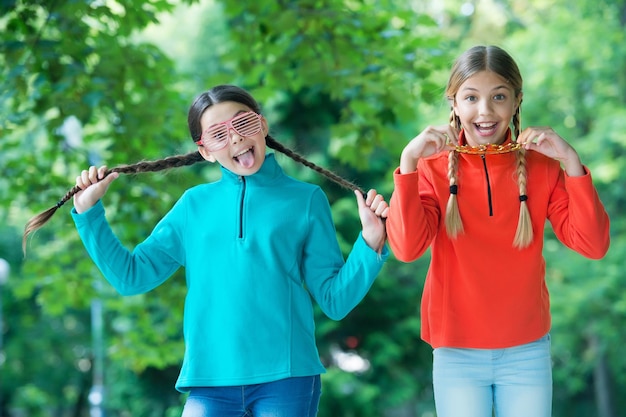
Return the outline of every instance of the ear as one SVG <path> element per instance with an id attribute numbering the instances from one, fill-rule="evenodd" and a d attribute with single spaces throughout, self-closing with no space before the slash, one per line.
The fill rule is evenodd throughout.
<path id="1" fill-rule="evenodd" d="M 450 99 L 449 100 L 451 107 L 452 112 L 453 110 L 454 115 L 458 117 L 459 113 L 458 114 L 458 109 L 457 104 L 455 96 L 454 98 Z"/>
<path id="2" fill-rule="evenodd" d="M 516 99 L 516 102 L 515 111 L 517 111 L 521 105 L 523 97 L 523 92 L 520 92 Z"/>
<path id="3" fill-rule="evenodd" d="M 216 162 L 216 159 L 211 152 L 210 152 L 203 146 L 198 145 L 198 151 L 205 160 L 212 163 Z"/>
<path id="4" fill-rule="evenodd" d="M 261 116 L 262 130 L 263 136 L 265 137 L 268 135 L 269 131 L 269 129 L 267 121 L 265 117 L 263 116 Z"/>

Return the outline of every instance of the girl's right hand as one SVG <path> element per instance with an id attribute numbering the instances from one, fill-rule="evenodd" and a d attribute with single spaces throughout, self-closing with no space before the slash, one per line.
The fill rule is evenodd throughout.
<path id="1" fill-rule="evenodd" d="M 387 218 L 389 207 L 383 196 L 377 193 L 375 189 L 370 189 L 365 197 L 358 189 L 354 191 L 357 201 L 362 228 L 362 236 L 369 247 L 379 253 L 381 252 L 386 240 L 386 229 L 384 220 Z"/>
<path id="2" fill-rule="evenodd" d="M 113 172 L 105 177 L 107 166 L 102 166 L 99 168 L 92 166 L 87 170 L 82 170 L 81 175 L 76 178 L 76 185 L 82 189 L 74 195 L 74 206 L 78 214 L 85 212 L 94 205 L 97 201 L 103 197 L 112 181 L 116 179 L 119 175 L 119 173 Z"/>
<path id="3" fill-rule="evenodd" d="M 458 145 L 458 134 L 450 124 L 441 126 L 429 126 L 417 136 L 408 143 L 402 152 L 400 160 L 400 173 L 405 174 L 416 171 L 417 166 L 417 161 L 421 158 L 429 156 L 443 151 L 447 145 Z"/>

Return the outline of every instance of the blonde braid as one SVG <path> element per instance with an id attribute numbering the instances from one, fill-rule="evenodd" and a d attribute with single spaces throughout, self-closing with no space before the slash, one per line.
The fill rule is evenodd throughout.
<path id="1" fill-rule="evenodd" d="M 533 239 L 533 231 L 531 218 L 527 202 L 527 174 L 525 154 L 525 149 L 520 149 L 517 153 L 517 173 L 520 204 L 520 210 L 517 228 L 513 244 L 517 248 L 522 249 L 530 245 Z M 519 106 L 513 117 L 514 132 L 516 141 L 519 135 L 520 129 L 520 108 Z"/>
<path id="2" fill-rule="evenodd" d="M 448 176 L 450 187 L 450 193 L 446 208 L 445 223 L 448 236 L 452 238 L 456 238 L 456 236 L 464 231 L 459 209 L 457 197 L 458 187 L 457 183 L 458 163 L 458 153 L 453 150 L 448 153 Z M 457 131 L 461 129 L 460 120 L 455 114 L 452 108 L 449 118 L 449 122 Z"/>
<path id="3" fill-rule="evenodd" d="M 514 136 L 514 141 L 518 142 L 517 141 L 517 140 L 520 134 L 521 118 L 521 100 L 520 103 L 514 115 L 513 116 Z"/>
<path id="4" fill-rule="evenodd" d="M 448 175 L 450 186 L 450 193 L 446 209 L 445 224 L 448 236 L 452 238 L 456 238 L 458 234 L 462 234 L 464 231 L 459 209 L 458 205 L 457 194 L 458 188 L 457 183 L 458 159 L 458 153 L 454 150 L 449 152 L 448 159 Z"/>

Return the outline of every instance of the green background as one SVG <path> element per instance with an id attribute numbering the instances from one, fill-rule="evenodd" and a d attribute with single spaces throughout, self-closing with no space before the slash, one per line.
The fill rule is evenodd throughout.
<path id="1" fill-rule="evenodd" d="M 553 298 L 554 417 L 617 417 L 626 406 L 626 343 L 625 226 L 626 81 L 625 0 L 408 1 L 362 0 L 251 1 L 85 0 L 0 0 L 0 256 L 11 265 L 7 281 L 0 285 L 2 319 L 0 355 L 0 416 L 87 416 L 101 409 L 108 416 L 179 416 L 185 398 L 173 389 L 182 356 L 181 317 L 185 288 L 182 270 L 155 291 L 140 296 L 122 297 L 113 292 L 85 253 L 69 215 L 70 201 L 29 240 L 26 258 L 21 250 L 23 228 L 28 219 L 55 204 L 73 185 L 77 174 L 91 164 L 121 165 L 194 151 L 186 126 L 187 109 L 196 95 L 218 83 L 234 83 L 246 88 L 260 101 L 274 137 L 312 161 L 388 198 L 392 191 L 392 174 L 404 145 L 428 125 L 446 123 L 450 108 L 442 95 L 453 58 L 475 44 L 498 44 L 516 58 L 525 81 L 522 126 L 551 126 L 575 147 L 592 175 L 611 218 L 611 248 L 604 260 L 590 261 L 561 246 L 548 227 L 546 235 L 547 282 Z M 324 375 L 320 417 L 435 417 L 431 386 L 431 348 L 419 339 L 419 302 L 429 255 L 407 265 L 391 257 L 367 297 L 346 319 L 335 323 L 317 312 L 318 347 L 329 372 Z M 119 237 L 129 248 L 141 241 L 187 187 L 217 178 L 219 169 L 204 163 L 171 171 L 118 178 L 105 198 L 108 216 Z M 330 197 L 340 242 L 346 256 L 360 228 L 354 195 L 279 155 L 289 175 L 320 184 Z M 94 407 L 94 386 L 103 388 L 103 403 Z M 476 262 L 487 262 L 498 253 L 477 253 Z"/>

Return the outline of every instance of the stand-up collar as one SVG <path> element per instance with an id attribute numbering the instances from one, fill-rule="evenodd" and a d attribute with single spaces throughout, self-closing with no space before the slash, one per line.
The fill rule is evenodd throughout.
<path id="1" fill-rule="evenodd" d="M 274 153 L 269 153 L 265 155 L 265 159 L 260 169 L 255 174 L 244 176 L 248 184 L 264 184 L 275 180 L 283 176 L 284 172 L 276 160 Z M 234 182 L 239 182 L 242 176 L 238 174 L 236 174 L 222 166 L 221 168 L 223 181 Z"/>

